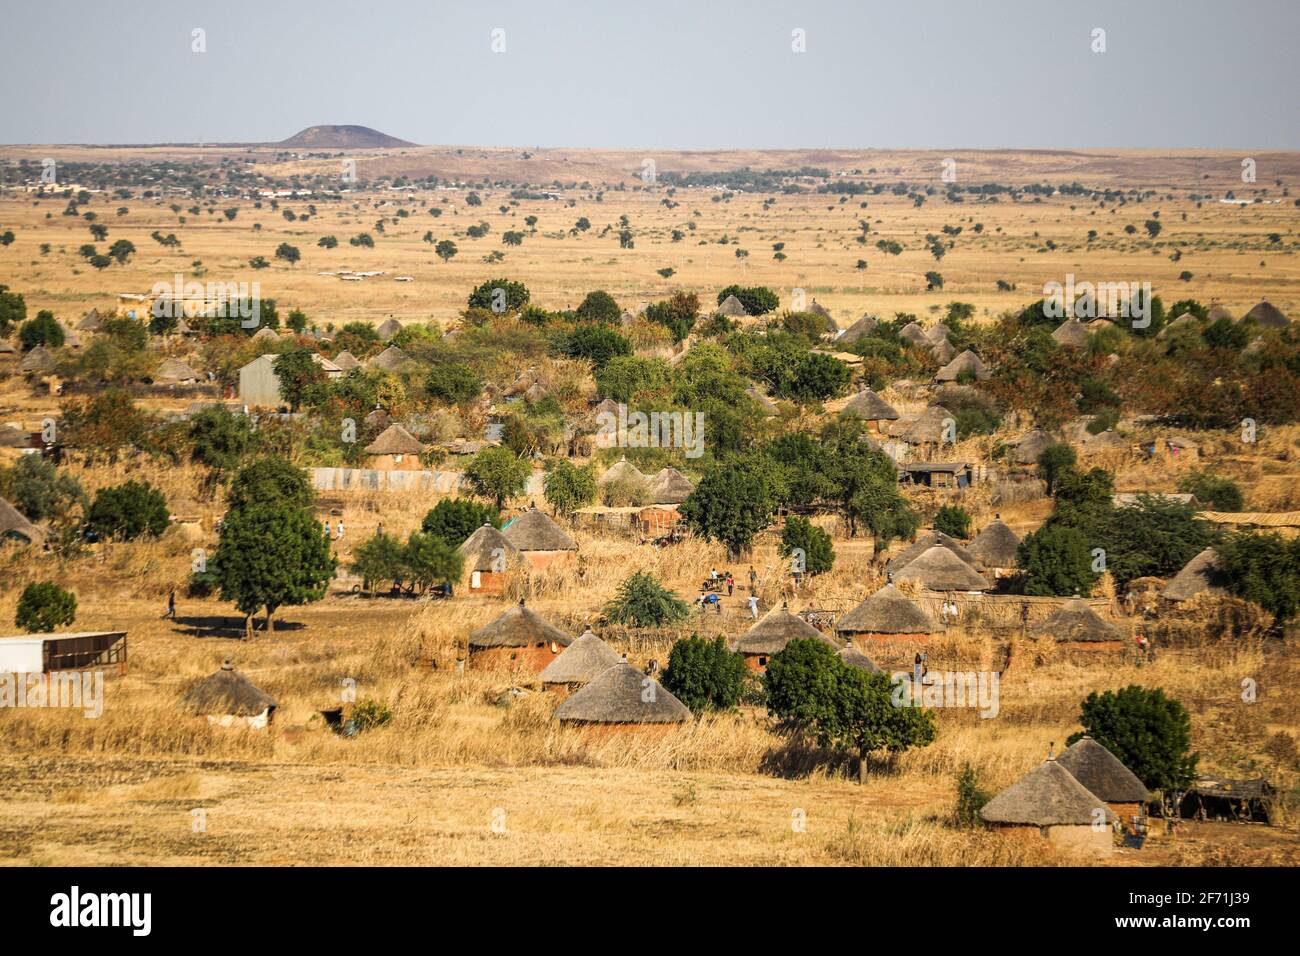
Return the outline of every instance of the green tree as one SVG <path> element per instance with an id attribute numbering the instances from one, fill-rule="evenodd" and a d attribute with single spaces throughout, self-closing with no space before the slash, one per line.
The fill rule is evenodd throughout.
<path id="1" fill-rule="evenodd" d="M 0 337 L 6 337 L 26 320 L 27 311 L 24 296 L 18 293 L 8 291 L 8 286 L 0 283 Z"/>
<path id="2" fill-rule="evenodd" d="M 779 553 L 787 559 L 797 550 L 803 554 L 803 570 L 812 576 L 831 570 L 835 558 L 835 554 L 830 536 L 821 528 L 811 523 L 808 519 L 792 515 L 787 520 L 783 529 Z"/>
<path id="3" fill-rule="evenodd" d="M 15 508 L 32 522 L 64 523 L 71 520 L 74 509 L 86 510 L 89 506 L 89 500 L 79 481 L 73 476 L 60 471 L 54 464 L 38 455 L 24 455 L 17 460 L 11 468 L 0 470 L 0 497 L 10 502 Z"/>
<path id="4" fill-rule="evenodd" d="M 936 738 L 934 714 L 915 706 L 896 706 L 890 677 L 882 673 L 873 673 L 843 663 L 833 647 L 819 639 L 794 639 L 770 659 L 764 677 L 769 714 L 778 719 L 783 732 L 802 731 L 823 747 L 857 752 L 860 783 L 865 782 L 869 754 L 882 751 L 892 757 L 911 748 L 927 746 Z"/>
<path id="5" fill-rule="evenodd" d="M 23 350 L 28 351 L 39 345 L 49 348 L 59 348 L 65 343 L 65 332 L 50 310 L 40 310 L 35 318 L 23 324 L 18 335 Z"/>
<path id="6" fill-rule="evenodd" d="M 965 762 L 956 782 L 956 800 L 953 815 L 953 823 L 960 829 L 974 829 L 983 825 L 979 812 L 992 796 L 980 787 L 977 775 L 970 763 Z"/>
<path id="7" fill-rule="evenodd" d="M 956 505 L 945 505 L 940 508 L 935 517 L 933 526 L 935 530 L 954 538 L 965 539 L 970 538 L 971 515 L 963 508 Z"/>
<path id="8" fill-rule="evenodd" d="M 1066 526 L 1048 524 L 1021 540 L 1018 552 L 1019 564 L 1028 577 L 1024 593 L 1034 596 L 1088 596 L 1098 576 L 1092 569 L 1092 558 L 1089 542 L 1078 529 Z"/>
<path id="9" fill-rule="evenodd" d="M 170 521 L 170 513 L 162 492 L 148 483 L 132 480 L 119 486 L 102 488 L 97 492 L 87 517 L 87 529 L 101 538 L 117 538 L 131 540 L 143 536 L 157 537 L 165 531 Z"/>
<path id="10" fill-rule="evenodd" d="M 501 510 L 509 499 L 521 495 L 526 491 L 531 469 L 529 462 L 518 457 L 508 448 L 498 446 L 486 448 L 477 453 L 466 468 L 464 474 L 474 494 L 493 502 L 497 510 Z"/>
<path id="11" fill-rule="evenodd" d="M 462 404 L 477 398 L 482 391 L 483 381 L 470 366 L 461 362 L 447 362 L 433 366 L 426 377 L 425 386 L 429 394 L 434 398 L 458 404 Z"/>
<path id="12" fill-rule="evenodd" d="M 52 633 L 56 628 L 69 626 L 75 621 L 77 602 L 75 595 L 51 582 L 33 582 L 24 589 L 18 601 L 15 622 L 18 627 L 28 633 Z"/>
<path id="13" fill-rule="evenodd" d="M 735 295 L 738 301 L 742 304 L 749 315 L 762 315 L 776 310 L 779 306 L 779 296 L 770 289 L 762 286 L 750 287 L 744 287 L 737 285 L 731 285 L 720 291 L 717 296 L 717 302 L 720 306 L 729 296 Z"/>
<path id="14" fill-rule="evenodd" d="M 610 621 L 633 627 L 663 627 L 678 623 L 689 617 L 689 606 L 660 584 L 658 580 L 647 572 L 638 571 L 621 584 L 614 598 L 603 609 Z"/>
<path id="15" fill-rule="evenodd" d="M 443 498 L 422 519 L 421 529 L 424 533 L 437 537 L 457 547 L 485 524 L 500 528 L 501 518 L 498 510 L 492 506 L 462 498 Z"/>
<path id="16" fill-rule="evenodd" d="M 256 433 L 248 416 L 234 414 L 225 408 L 206 408 L 189 420 L 188 431 L 192 460 L 208 467 L 218 477 L 239 467 L 255 446 Z"/>
<path id="17" fill-rule="evenodd" d="M 440 241 L 435 245 L 434 250 L 437 256 L 445 263 L 454 257 L 459 251 L 457 245 L 451 240 L 445 239 Z"/>
<path id="18" fill-rule="evenodd" d="M 293 412 L 298 411 L 308 390 L 313 386 L 325 382 L 328 377 L 324 369 L 312 358 L 317 354 L 310 349 L 300 348 L 280 355 L 274 360 L 273 369 L 279 384 L 280 393 Z"/>
<path id="19" fill-rule="evenodd" d="M 1201 503 L 1209 505 L 1211 509 L 1223 512 L 1241 512 L 1244 507 L 1244 497 L 1239 485 L 1230 478 L 1198 470 L 1190 472 L 1181 479 L 1178 485 L 1179 492 L 1192 493 Z"/>
<path id="20" fill-rule="evenodd" d="M 529 291 L 523 283 L 502 278 L 487 280 L 475 288 L 470 294 L 467 301 L 468 307 L 484 309 L 498 314 L 519 312 L 528 304 L 530 297 Z"/>
<path id="21" fill-rule="evenodd" d="M 600 324 L 584 324 L 576 327 L 569 333 L 558 340 L 558 350 L 569 357 L 590 360 L 597 371 L 616 356 L 624 356 L 633 354 L 632 344 L 623 335 L 606 325 Z"/>
<path id="22" fill-rule="evenodd" d="M 729 650 L 721 634 L 712 641 L 694 635 L 686 639 L 677 641 L 672 645 L 663 677 L 663 685 L 695 714 L 711 710 L 720 711 L 730 710 L 738 704 L 744 692 L 747 675 L 743 654 Z"/>
<path id="23" fill-rule="evenodd" d="M 269 455 L 242 467 L 233 480 L 227 494 L 227 503 L 232 509 L 273 502 L 282 502 L 291 507 L 310 509 L 314 507 L 315 494 L 307 474 L 301 469 L 285 459 Z"/>
<path id="24" fill-rule="evenodd" d="M 1238 597 L 1255 603 L 1272 613 L 1279 624 L 1292 620 L 1300 611 L 1300 539 L 1287 540 L 1275 532 L 1264 533 L 1244 531 L 1229 535 L 1215 547 L 1220 563 L 1227 578 L 1230 591 Z"/>
<path id="25" fill-rule="evenodd" d="M 779 475 L 770 462 L 759 455 L 727 460 L 707 472 L 679 510 L 688 527 L 696 534 L 708 540 L 720 541 L 727 547 L 729 557 L 737 557 L 751 546 L 754 536 L 768 525 L 772 514 L 781 500 L 783 489 Z"/>
<path id="26" fill-rule="evenodd" d="M 451 584 L 460 578 L 463 568 L 463 558 L 457 549 L 458 545 L 439 537 L 421 532 L 412 532 L 403 551 L 403 563 L 418 592 L 439 584 Z"/>
<path id="27" fill-rule="evenodd" d="M 387 580 L 397 586 L 406 576 L 405 554 L 402 543 L 394 536 L 379 532 L 354 548 L 351 570 L 361 577 L 368 592 L 373 595 L 376 583 Z"/>
<path id="28" fill-rule="evenodd" d="M 545 498 L 558 515 L 569 517 L 578 509 L 589 505 L 596 500 L 597 484 L 591 465 L 577 466 L 564 458 L 552 461 L 544 477 L 543 486 Z"/>
<path id="29" fill-rule="evenodd" d="M 621 310 L 614 298 L 602 289 L 588 293 L 575 312 L 575 319 L 586 322 L 601 322 L 609 324 L 618 324 L 621 317 Z"/>
<path id="30" fill-rule="evenodd" d="M 1068 469 L 1072 469 L 1078 459 L 1073 447 L 1063 443 L 1054 443 L 1044 448 L 1039 455 L 1036 462 L 1039 474 L 1047 484 L 1047 491 L 1049 495 L 1054 494 L 1057 482 L 1061 474 Z"/>
<path id="31" fill-rule="evenodd" d="M 1185 707 L 1162 690 L 1131 685 L 1115 692 L 1092 693 L 1082 702 L 1079 721 L 1084 730 L 1067 739 L 1068 746 L 1087 734 L 1108 750 L 1137 776 L 1148 789 L 1168 791 L 1185 789 L 1194 779 L 1199 756 L 1191 751 L 1191 718 Z"/>

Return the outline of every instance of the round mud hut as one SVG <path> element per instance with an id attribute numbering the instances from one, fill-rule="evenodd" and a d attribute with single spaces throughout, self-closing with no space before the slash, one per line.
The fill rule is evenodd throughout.
<path id="1" fill-rule="evenodd" d="M 591 681 L 624 658 L 588 628 L 581 635 L 542 670 L 539 677 L 545 689 L 566 695 Z"/>
<path id="2" fill-rule="evenodd" d="M 1018 550 L 1021 540 L 1009 526 L 1001 520 L 1000 515 L 996 515 L 994 520 L 977 534 L 967 549 L 967 553 L 984 569 L 993 573 L 995 577 L 1001 577 L 1012 572 L 1018 565 Z"/>
<path id="3" fill-rule="evenodd" d="M 1115 815 L 1100 798 L 1092 793 L 1054 759 L 1049 759 L 993 798 L 980 811 L 979 816 L 1008 838 L 1043 839 L 1058 850 L 1090 856 L 1105 857 L 1113 853 L 1114 845 L 1111 825 L 1115 820 Z"/>
<path id="4" fill-rule="evenodd" d="M 181 699 L 182 706 L 194 715 L 206 717 L 209 723 L 225 727 L 257 729 L 266 729 L 272 721 L 279 702 L 258 688 L 242 674 L 235 670 L 231 661 L 226 659 L 219 670 L 205 678 L 188 691 Z"/>
<path id="5" fill-rule="evenodd" d="M 482 527 L 473 532 L 458 548 L 464 562 L 463 574 L 468 578 L 468 587 L 472 594 L 501 595 L 504 591 L 508 574 L 522 567 L 525 561 L 520 551 L 501 531 L 486 522 Z"/>
<path id="6" fill-rule="evenodd" d="M 1102 799 L 1123 823 L 1131 823 L 1142 814 L 1142 809 L 1151 796 L 1139 778 L 1110 751 L 1088 735 L 1084 735 L 1057 758 L 1057 762 L 1067 770 L 1091 793 Z"/>
<path id="7" fill-rule="evenodd" d="M 652 729 L 667 730 L 690 719 L 691 711 L 654 679 L 638 671 L 624 660 L 619 660 L 561 703 L 553 715 L 563 724 L 585 726 L 607 733 Z"/>
<path id="8" fill-rule="evenodd" d="M 898 641 L 926 641 L 941 628 L 931 615 L 891 584 L 886 584 L 840 618 L 835 625 L 836 633 L 852 642 L 856 637 L 869 641 L 891 640 Z"/>
<path id="9" fill-rule="evenodd" d="M 574 641 L 571 637 L 525 606 L 524 600 L 512 607 L 490 622 L 468 635 L 469 665 L 477 669 L 505 668 L 527 670 L 538 674 Z"/>
<path id="10" fill-rule="evenodd" d="M 835 648 L 837 652 L 842 648 L 840 644 L 801 618 L 790 612 L 786 604 L 778 608 L 773 608 L 733 643 L 731 649 L 742 654 L 746 665 L 752 671 L 763 673 L 771 656 L 784 649 L 791 639 L 817 639 Z"/>
<path id="11" fill-rule="evenodd" d="M 1124 636 L 1117 626 L 1104 620 L 1083 599 L 1075 598 L 1068 601 L 1041 622 L 1028 630 L 1028 636 L 1034 640 L 1054 640 L 1062 647 L 1090 652 L 1120 651 L 1124 645 Z"/>
<path id="12" fill-rule="evenodd" d="M 555 564 L 567 563 L 576 557 L 577 543 L 547 515 L 533 506 L 508 523 L 502 532 L 505 537 L 524 557 L 534 570 L 542 570 Z"/>

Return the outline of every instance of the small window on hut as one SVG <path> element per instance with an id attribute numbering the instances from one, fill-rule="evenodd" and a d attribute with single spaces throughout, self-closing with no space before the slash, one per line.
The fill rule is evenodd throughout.
<path id="1" fill-rule="evenodd" d="M 471 579 L 471 589 L 477 589 L 481 587 L 481 572 L 476 570 L 472 572 Z"/>

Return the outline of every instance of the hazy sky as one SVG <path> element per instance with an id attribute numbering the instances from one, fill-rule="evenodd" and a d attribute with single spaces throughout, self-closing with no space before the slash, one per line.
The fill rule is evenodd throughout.
<path id="1" fill-rule="evenodd" d="M 743 2 L 739 0 L 523 0 L 391 0 L 286 2 L 231 0 L 6 0 L 0 20 L 0 143 L 118 143 L 279 140 L 310 124 L 362 124 L 423 144 L 652 148 L 917 147 L 1115 147 L 1300 148 L 1300 0 L 982 0 Z M 206 30 L 206 53 L 192 52 L 193 29 Z M 1105 29 L 1106 53 L 1093 53 L 1093 28 Z M 792 52 L 793 30 L 805 30 L 806 53 Z M 505 52 L 492 52 L 495 29 L 504 30 Z"/>

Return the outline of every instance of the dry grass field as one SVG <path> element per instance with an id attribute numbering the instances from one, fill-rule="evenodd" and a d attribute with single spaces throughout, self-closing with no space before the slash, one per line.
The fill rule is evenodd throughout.
<path id="1" fill-rule="evenodd" d="M 6 630 L 27 582 L 52 578 L 78 593 L 78 629 L 128 629 L 130 671 L 109 678 L 102 718 L 59 711 L 0 710 L 0 862 L 22 865 L 252 864 L 1057 865 L 1060 857 L 950 825 L 955 777 L 968 762 L 991 793 L 1011 784 L 1078 729 L 1079 702 L 1089 693 L 1138 683 L 1162 688 L 1188 705 L 1202 769 L 1238 776 L 1271 775 L 1284 785 L 1277 826 L 1190 823 L 1139 851 L 1121 850 L 1107 865 L 1300 864 L 1296 774 L 1265 755 L 1270 734 L 1300 735 L 1300 657 L 1292 640 L 1208 641 L 1166 649 L 1154 663 L 1080 663 L 1027 649 L 1018 638 L 951 630 L 930 649 L 931 670 L 1001 668 L 1013 643 L 997 719 L 941 709 L 937 741 L 858 783 L 842 760 L 778 736 L 758 708 L 698 719 L 663 736 L 598 738 L 554 722 L 554 700 L 538 689 L 503 704 L 517 675 L 456 669 L 466 635 L 507 608 L 509 602 L 459 594 L 448 603 L 364 597 L 341 586 L 318 604 L 281 610 L 276 633 L 240 641 L 242 620 L 229 604 L 181 597 L 193 546 L 215 547 L 212 522 L 224 506 L 202 491 L 198 470 L 138 460 L 69 468 L 90 491 L 136 477 L 204 513 L 203 537 L 95 546 L 67 561 L 0 548 L 0 630 Z M 90 237 L 84 220 L 61 216 L 65 200 L 0 193 L 0 230 L 13 229 L 16 242 L 0 249 L 0 281 L 67 321 L 173 276 L 261 283 L 261 294 L 321 325 L 388 318 L 454 323 L 472 286 L 495 275 L 523 281 L 543 306 L 569 308 L 600 287 L 629 309 L 683 287 L 710 296 L 732 282 L 805 290 L 845 325 L 865 312 L 932 314 L 957 299 L 987 318 L 1037 299 L 1048 280 L 1148 281 L 1163 299 L 1217 300 L 1239 314 L 1263 297 L 1300 319 L 1300 216 L 1275 181 L 1298 182 L 1300 154 L 1259 154 L 1259 187 L 1241 187 L 1239 154 L 1069 153 L 725 153 L 658 156 L 661 172 L 737 168 L 879 168 L 878 180 L 939 184 L 940 161 L 952 154 L 960 182 L 1054 182 L 1155 190 L 1156 195 L 1115 208 L 1067 197 L 951 205 L 939 194 L 918 208 L 904 197 L 781 196 L 767 209 L 760 196 L 680 189 L 668 209 L 663 190 L 633 190 L 640 155 L 569 150 L 494 151 L 463 148 L 380 151 L 360 158 L 360 173 L 629 183 L 628 190 L 566 190 L 564 200 L 509 200 L 509 189 L 479 188 L 483 206 L 467 207 L 463 191 L 355 195 L 318 205 L 308 222 L 285 220 L 284 208 L 303 215 L 310 201 L 218 201 L 216 214 L 172 213 L 170 203 L 96 195 L 86 208 L 139 251 L 128 263 L 96 272 L 77 252 Z M 660 550 L 578 531 L 582 573 L 544 573 L 528 583 L 529 605 L 576 635 L 632 571 L 645 568 L 686 598 L 714 566 L 747 577 L 719 545 L 690 541 Z M 1272 428 L 1248 458 L 1231 435 L 1202 437 L 1202 462 L 1237 480 L 1260 511 L 1300 508 L 1300 429 Z M 182 714 L 177 697 L 227 658 L 281 704 L 272 733 L 230 732 Z M 796 596 L 796 606 L 848 610 L 885 580 L 869 545 L 836 536 L 837 565 Z M 339 558 L 379 526 L 405 535 L 435 501 L 418 495 L 335 493 L 320 503 L 343 511 L 349 529 Z M 635 664 L 664 659 L 675 636 L 739 634 L 750 624 L 742 590 L 717 614 L 650 636 L 611 628 L 603 635 Z M 392 708 L 393 722 L 349 740 L 328 731 L 320 715 L 348 680 Z M 59 401 L 12 378 L 0 381 L 0 421 L 32 422 L 57 411 Z M 1181 466 L 1115 455 L 1116 489 L 1175 490 Z M 106 152 L 86 147 L 0 147 L 0 159 L 102 160 Z M 242 148 L 114 149 L 118 159 L 242 157 Z M 765 604 L 779 603 L 775 538 L 768 532 L 754 551 Z M 1240 206 L 1187 200 L 1188 191 L 1221 193 L 1235 186 L 1240 197 L 1267 191 L 1281 203 Z M 998 509 L 1021 534 L 1042 523 L 1050 503 L 1040 500 Z M 247 262 L 284 242 L 300 247 L 302 262 L 253 271 Z M 922 237 L 960 224 L 954 248 L 936 265 Z M 306 172 L 326 163 L 257 151 L 258 161 Z M 986 460 L 993 439 L 975 438 L 953 450 L 955 458 Z M 964 501 L 980 526 L 992 518 L 993 503 L 975 490 Z M 461 254 L 444 264 L 422 236 L 455 239 Z M 383 270 L 388 275 L 345 283 L 318 271 Z M 539 219 L 520 247 L 502 246 L 501 233 Z M 166 252 L 149 237 L 155 229 L 181 237 L 181 249 Z M 619 249 L 617 221 L 628 216 L 635 248 Z M 1165 230 L 1150 241 L 1141 226 L 1158 209 Z M 160 617 L 170 588 L 178 591 L 177 620 Z M 943 272 L 944 290 L 924 292 L 928 270 Z M 1245 677 L 1260 687 L 1255 704 L 1240 700 Z M 462 234 L 479 220 L 493 227 L 481 241 Z M 347 244 L 361 231 L 376 237 L 373 250 Z M 903 244 L 899 257 L 875 249 L 879 238 Z M 318 248 L 323 235 L 338 236 L 338 249 Z M 567 232 L 584 215 L 591 231 Z"/>

